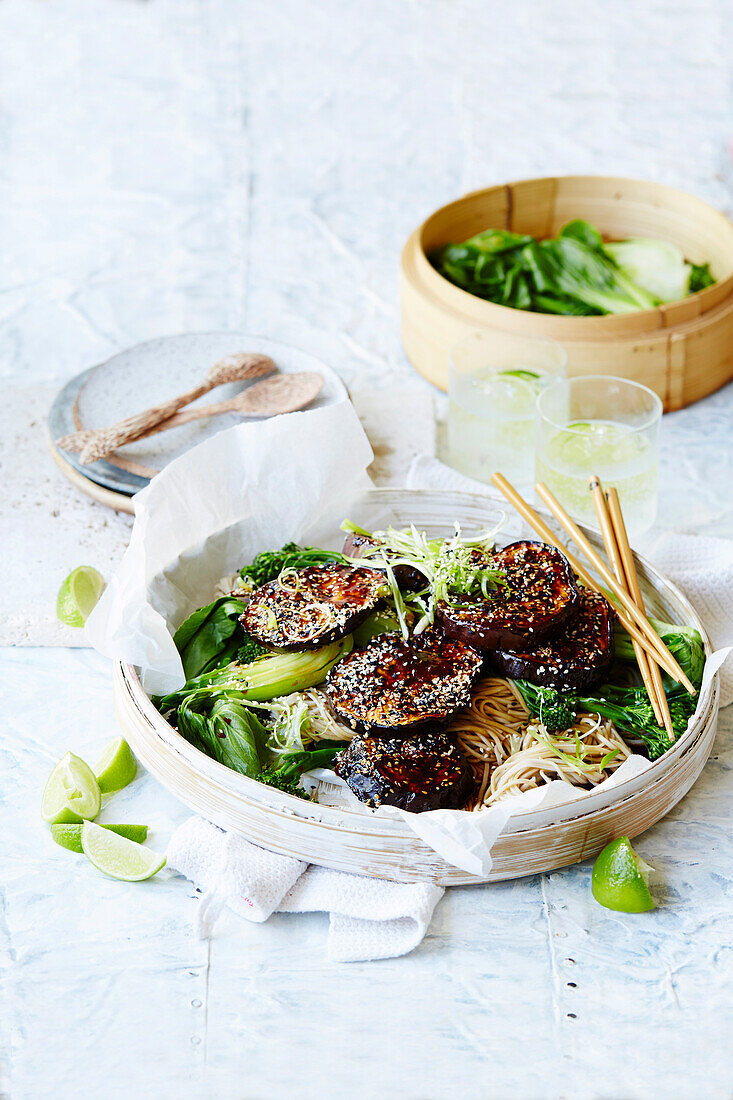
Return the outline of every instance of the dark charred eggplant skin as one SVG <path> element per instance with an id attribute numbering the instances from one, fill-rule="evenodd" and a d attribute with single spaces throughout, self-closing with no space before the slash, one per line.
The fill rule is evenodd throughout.
<path id="1" fill-rule="evenodd" d="M 397 564 L 393 568 L 395 580 L 399 588 L 405 591 L 417 591 L 428 585 L 425 576 L 415 567 L 404 564 Z M 348 557 L 361 557 L 365 551 L 380 546 L 378 541 L 369 537 L 355 533 L 349 533 L 344 543 L 342 554 Z M 376 568 L 380 568 L 379 564 L 367 557 L 366 562 Z M 387 561 L 390 555 L 387 551 Z"/>
<path id="2" fill-rule="evenodd" d="M 323 565 L 308 567 L 297 572 L 297 591 L 292 591 L 293 580 L 288 579 L 288 587 L 283 587 L 279 578 L 263 585 L 253 593 L 240 620 L 246 633 L 261 645 L 286 650 L 315 649 L 332 643 L 350 633 L 372 613 L 385 592 L 384 574 L 377 569 L 339 563 L 328 563 Z"/>
<path id="3" fill-rule="evenodd" d="M 557 632 L 574 615 L 579 596 L 574 574 L 565 556 L 553 547 L 541 542 L 522 540 L 513 543 L 487 557 L 487 564 L 505 571 L 506 587 L 501 586 L 487 599 L 480 597 L 468 597 L 457 606 L 438 602 L 435 616 L 446 634 L 482 651 L 532 646 Z"/>
<path id="4" fill-rule="evenodd" d="M 473 793 L 474 779 L 470 768 L 456 744 L 442 731 L 427 733 L 406 739 L 380 739 L 358 735 L 337 757 L 335 769 L 359 800 L 370 806 L 391 805 L 415 812 L 444 808 L 461 808 Z"/>
<path id="5" fill-rule="evenodd" d="M 592 688 L 605 679 L 613 661 L 613 610 L 601 594 L 581 589 L 578 608 L 572 621 L 566 624 L 555 637 L 532 650 L 523 651 L 497 650 L 490 655 L 490 663 L 500 674 L 512 679 L 523 679 L 540 686 L 575 692 Z"/>
<path id="6" fill-rule="evenodd" d="M 356 731 L 379 736 L 405 737 L 443 725 L 456 711 L 469 704 L 471 686 L 483 668 L 483 658 L 478 652 L 433 630 L 406 640 L 396 632 L 376 636 L 365 646 L 355 650 L 331 669 L 324 688 L 331 711 L 338 720 Z"/>

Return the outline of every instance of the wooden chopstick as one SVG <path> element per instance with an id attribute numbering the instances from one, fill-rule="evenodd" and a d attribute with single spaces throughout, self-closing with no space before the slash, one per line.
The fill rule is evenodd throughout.
<path id="1" fill-rule="evenodd" d="M 601 532 L 609 560 L 612 564 L 619 583 L 625 586 L 639 607 L 643 610 L 643 605 L 632 591 L 625 573 L 625 568 L 620 549 L 617 530 L 609 510 L 609 506 L 599 478 L 595 474 L 588 480 Z M 658 670 L 658 666 L 635 640 L 633 645 L 636 658 L 658 725 L 666 724 L 657 686 L 652 677 L 652 666 Z M 671 720 L 667 731 L 671 734 Z"/>
<path id="2" fill-rule="evenodd" d="M 645 612 L 644 602 L 621 508 L 617 490 L 611 486 L 606 494 L 610 517 L 612 522 L 628 588 L 641 612 Z M 676 738 L 672 724 L 669 708 L 660 670 L 656 661 L 649 659 L 650 674 L 656 691 L 664 726 L 673 742 Z"/>
<path id="3" fill-rule="evenodd" d="M 633 620 L 646 638 L 645 650 L 649 651 L 650 647 L 655 651 L 655 660 L 663 666 L 677 682 L 682 683 L 691 695 L 697 694 L 696 689 L 662 641 L 643 613 L 639 611 L 635 603 L 616 579 L 611 571 L 583 533 L 560 504 L 545 484 L 540 482 L 535 487 L 538 494 L 566 531 L 593 564 L 616 597 L 620 600 L 629 618 Z"/>
<path id="4" fill-rule="evenodd" d="M 575 555 L 555 535 L 537 513 L 524 499 L 502 474 L 495 472 L 492 476 L 492 482 L 532 528 L 537 532 L 544 541 L 560 550 L 565 556 L 575 572 L 589 589 L 604 595 L 597 584 Z M 647 653 L 651 647 L 647 638 L 623 610 L 615 608 L 616 614 L 624 627 L 633 639 L 639 643 Z M 675 680 L 679 679 L 674 670 L 676 663 L 664 647 L 664 654 L 655 654 L 655 658 Z"/>

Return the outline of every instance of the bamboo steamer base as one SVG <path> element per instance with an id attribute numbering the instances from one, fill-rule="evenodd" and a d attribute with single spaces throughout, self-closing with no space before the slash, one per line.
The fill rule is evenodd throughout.
<path id="1" fill-rule="evenodd" d="M 607 374 L 628 378 L 651 387 L 662 399 L 666 411 L 678 409 L 704 397 L 733 379 L 733 225 L 727 217 L 702 201 L 676 189 L 652 183 L 617 178 L 585 176 L 525 180 L 474 192 L 437 210 L 408 238 L 401 259 L 402 340 L 407 356 L 418 371 L 431 382 L 446 390 L 450 348 L 474 331 L 497 332 L 558 340 L 568 351 L 568 375 Z M 688 259 L 698 263 L 709 262 L 717 284 L 684 300 L 649 310 L 622 315 L 578 318 L 531 313 L 488 303 L 458 288 L 436 272 L 428 258 L 436 248 L 451 241 L 460 241 L 486 228 L 502 228 L 543 238 L 557 233 L 563 224 L 578 217 L 593 222 L 609 240 L 642 235 L 667 240 L 679 247 Z"/>
<path id="2" fill-rule="evenodd" d="M 368 817 L 324 807 L 303 803 L 310 816 L 283 803 L 301 801 L 272 791 L 204 757 L 176 734 L 179 745 L 171 741 L 169 728 L 147 699 L 132 665 L 116 664 L 113 690 L 120 727 L 139 760 L 167 789 L 197 813 L 227 829 L 233 829 L 264 848 L 319 865 L 358 874 L 402 882 L 430 881 L 442 885 L 468 885 L 512 879 L 559 868 L 594 857 L 610 840 L 622 835 L 636 836 L 660 820 L 683 798 L 700 774 L 711 751 L 715 735 L 717 704 L 682 756 L 657 779 L 619 801 L 554 824 L 503 833 L 492 846 L 493 867 L 485 879 L 451 866 L 419 839 L 403 822 L 390 818 Z M 193 751 L 201 758 L 193 769 L 186 757 Z"/>

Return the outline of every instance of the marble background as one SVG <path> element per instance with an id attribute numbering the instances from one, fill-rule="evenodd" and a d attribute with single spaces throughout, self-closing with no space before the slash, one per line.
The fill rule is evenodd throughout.
<path id="1" fill-rule="evenodd" d="M 2 641 L 68 641 L 34 633 L 62 576 L 83 558 L 110 572 L 130 523 L 72 495 L 43 453 L 43 417 L 54 390 L 72 374 L 139 340 L 184 330 L 247 329 L 298 345 L 328 361 L 363 398 L 379 434 L 379 390 L 404 385 L 418 449 L 428 445 L 430 391 L 410 370 L 398 342 L 397 261 L 405 236 L 431 209 L 468 189 L 523 176 L 572 172 L 629 174 L 685 187 L 733 214 L 730 0 L 616 2 L 445 0 L 47 0 L 5 0 L 0 7 L 0 380 L 3 387 L 0 508 L 5 536 Z M 484 1097 L 727 1097 L 731 1094 L 730 805 L 733 717 L 723 714 L 712 760 L 691 794 L 638 844 L 660 873 L 657 913 L 631 918 L 597 908 L 589 894 L 589 865 L 492 888 L 449 891 L 421 948 L 407 959 L 341 968 L 324 960 L 325 917 L 279 916 L 260 928 L 227 917 L 207 944 L 191 938 L 192 892 L 182 880 L 164 876 L 135 888 L 108 881 L 50 842 L 36 810 L 41 785 L 54 761 L 69 747 L 92 757 L 115 730 L 108 669 L 101 657 L 59 647 L 0 649 L 0 1021 L 0 1095 L 3 1099 L 333 1096 L 439 1099 L 460 1090 Z M 729 387 L 700 406 L 665 419 L 661 525 L 733 536 L 733 397 Z M 116 801 L 114 815 L 152 824 L 151 844 L 161 847 L 185 811 L 147 777 Z M 399 442 L 381 427 L 381 459 Z"/>

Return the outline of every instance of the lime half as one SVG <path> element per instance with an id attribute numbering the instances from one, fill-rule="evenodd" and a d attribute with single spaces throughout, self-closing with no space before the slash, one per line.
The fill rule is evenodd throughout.
<path id="1" fill-rule="evenodd" d="M 85 819 L 97 817 L 101 806 L 101 792 L 95 775 L 86 763 L 69 751 L 55 767 L 48 780 L 42 796 L 42 817 L 48 824 L 77 823 Z"/>
<path id="2" fill-rule="evenodd" d="M 91 822 L 85 821 L 82 826 L 81 840 L 83 852 L 96 868 L 113 878 L 126 881 L 141 881 L 149 878 L 159 871 L 165 864 L 165 857 L 137 843 Z"/>
<path id="3" fill-rule="evenodd" d="M 632 846 L 628 837 L 622 837 L 606 845 L 594 863 L 592 874 L 592 892 L 595 900 L 608 909 L 630 913 L 644 912 L 656 908 L 648 887 L 648 877 L 652 868 L 641 859 Z"/>
<path id="4" fill-rule="evenodd" d="M 58 619 L 64 624 L 71 627 L 80 628 L 84 626 L 87 619 L 96 605 L 105 587 L 104 579 L 96 569 L 90 566 L 79 566 L 70 573 L 62 583 L 57 596 L 56 611 Z"/>
<path id="5" fill-rule="evenodd" d="M 53 840 L 61 846 L 71 851 L 82 853 L 82 824 L 56 824 L 51 826 L 50 832 Z M 140 843 L 144 842 L 148 833 L 148 826 L 143 825 L 122 823 L 124 824 L 101 824 L 101 828 L 106 829 L 130 840 Z"/>
<path id="6" fill-rule="evenodd" d="M 128 744 L 124 739 L 120 737 L 110 742 L 104 750 L 94 769 L 100 789 L 103 794 L 108 794 L 122 789 L 132 782 L 135 777 L 137 769 L 136 761 Z"/>

